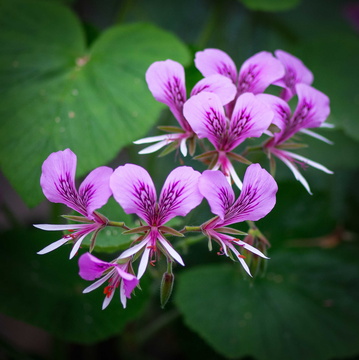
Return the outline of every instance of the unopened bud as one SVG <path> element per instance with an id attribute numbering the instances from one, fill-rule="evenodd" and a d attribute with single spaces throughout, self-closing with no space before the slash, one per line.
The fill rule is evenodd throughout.
<path id="1" fill-rule="evenodd" d="M 165 272 L 163 275 L 161 283 L 160 296 L 162 310 L 164 308 L 168 301 L 171 295 L 173 287 L 174 281 L 174 275 L 173 273 Z"/>

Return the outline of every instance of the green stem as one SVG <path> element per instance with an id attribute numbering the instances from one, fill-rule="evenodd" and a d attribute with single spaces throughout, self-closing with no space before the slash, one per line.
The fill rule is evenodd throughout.
<path id="1" fill-rule="evenodd" d="M 110 221 L 106 224 L 109 226 L 118 227 L 128 230 L 130 230 L 130 228 L 126 226 L 124 222 Z"/>
<path id="2" fill-rule="evenodd" d="M 188 232 L 200 232 L 202 231 L 201 226 L 186 226 L 179 232 L 183 233 Z"/>

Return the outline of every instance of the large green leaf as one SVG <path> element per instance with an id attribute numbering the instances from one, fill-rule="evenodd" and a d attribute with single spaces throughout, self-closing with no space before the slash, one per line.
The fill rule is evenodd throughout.
<path id="1" fill-rule="evenodd" d="M 80 279 L 78 272 L 78 267 L 76 259 L 68 260 L 68 256 L 70 247 L 65 246 L 50 253 L 42 256 L 35 253 L 41 248 L 58 239 L 54 233 L 35 230 L 33 231 L 15 231 L 2 234 L 0 246 L 0 256 L 3 278 L 1 283 L 0 304 L 0 312 L 43 328 L 60 339 L 81 343 L 89 343 L 99 341 L 121 332 L 126 324 L 141 314 L 147 302 L 148 296 L 146 279 L 141 280 L 141 286 L 143 290 L 136 289 L 135 294 L 127 303 L 127 307 L 123 310 L 117 290 L 111 303 L 107 309 L 101 310 L 102 302 L 104 298 L 101 287 L 88 294 L 82 294 L 83 289 L 92 283 Z"/>
<path id="2" fill-rule="evenodd" d="M 251 355 L 258 360 L 264 359 L 311 360 L 326 360 L 354 355 L 359 352 L 357 337 L 359 330 L 359 311 L 357 305 L 359 299 L 358 264 L 356 257 L 358 247 L 327 250 L 284 251 L 273 255 L 269 262 L 267 275 L 263 278 L 257 278 L 253 281 L 243 278 L 237 264 L 203 266 L 182 273 L 177 284 L 176 303 L 183 315 L 187 325 L 195 331 L 220 353 L 225 356 L 233 358 Z"/>
<path id="3" fill-rule="evenodd" d="M 112 27 L 99 36 L 90 48 L 86 49 L 83 31 L 78 19 L 66 8 L 56 3 L 37 0 L 2 0 L 0 4 L 0 114 L 1 118 L 0 133 L 0 166 L 14 187 L 29 205 L 35 205 L 42 198 L 39 180 L 41 164 L 51 152 L 69 147 L 79 156 L 78 176 L 113 159 L 122 147 L 143 136 L 156 121 L 162 106 L 154 100 L 145 83 L 145 71 L 152 62 L 169 58 L 185 63 L 189 60 L 188 52 L 184 45 L 174 36 L 148 24 L 135 24 Z"/>

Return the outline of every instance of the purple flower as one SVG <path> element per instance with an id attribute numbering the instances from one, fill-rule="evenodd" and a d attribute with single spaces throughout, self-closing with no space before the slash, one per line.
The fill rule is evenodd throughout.
<path id="1" fill-rule="evenodd" d="M 104 166 L 97 168 L 90 173 L 84 180 L 77 191 L 75 185 L 75 176 L 77 161 L 77 156 L 69 149 L 53 153 L 45 160 L 42 166 L 42 172 L 40 180 L 40 184 L 44 194 L 49 201 L 56 203 L 62 203 L 76 211 L 82 215 L 79 220 L 85 222 L 84 224 L 75 224 L 57 225 L 39 224 L 34 226 L 40 229 L 50 231 L 67 230 L 73 233 L 64 236 L 59 240 L 42 249 L 38 254 L 45 254 L 55 249 L 68 242 L 73 242 L 74 246 L 70 254 L 70 259 L 76 254 L 82 242 L 87 235 L 93 232 L 96 233 L 106 226 L 108 220 L 95 211 L 107 203 L 108 199 L 112 195 L 109 185 L 109 180 L 112 173 L 112 169 Z"/>
<path id="2" fill-rule="evenodd" d="M 83 292 L 87 293 L 99 287 L 107 281 L 109 283 L 104 289 L 105 298 L 102 307 L 103 310 L 108 306 L 112 299 L 116 288 L 119 287 L 121 301 L 124 308 L 126 308 L 126 302 L 128 297 L 129 299 L 134 288 L 138 285 L 139 281 L 131 272 L 131 266 L 130 262 L 123 263 L 119 263 L 115 260 L 112 262 L 105 262 L 88 253 L 84 253 L 79 259 L 79 267 L 80 269 L 79 274 L 83 279 L 91 281 L 100 278 L 100 279 L 85 289 Z"/>
<path id="3" fill-rule="evenodd" d="M 138 153 L 143 154 L 151 153 L 158 150 L 164 146 L 173 142 L 178 142 L 183 156 L 187 155 L 186 141 L 193 138 L 194 134 L 191 127 L 183 114 L 183 105 L 187 99 L 185 83 L 185 75 L 183 66 L 177 62 L 170 60 L 154 62 L 146 72 L 146 81 L 151 92 L 156 100 L 167 105 L 177 120 L 181 128 L 175 133 L 145 138 L 133 142 L 136 144 L 159 142 L 158 143 L 142 150 Z M 203 79 L 196 84 L 192 90 L 190 97 L 202 91 L 213 92 L 217 94 L 224 105 L 234 99 L 236 90 L 231 81 L 225 77 L 217 74 L 213 76 Z"/>
<path id="4" fill-rule="evenodd" d="M 301 182 L 308 192 L 311 193 L 308 183 L 300 173 L 295 163 L 306 164 L 319 169 L 327 173 L 331 174 L 332 172 L 322 165 L 308 159 L 295 153 L 284 150 L 286 146 L 286 142 L 299 132 L 312 136 L 328 143 L 332 143 L 329 140 L 307 129 L 325 126 L 324 122 L 330 113 L 329 100 L 326 95 L 312 87 L 304 84 L 297 84 L 294 89 L 298 96 L 298 104 L 292 116 L 289 105 L 283 100 L 275 96 L 266 94 L 257 95 L 270 106 L 274 112 L 274 117 L 273 122 L 280 130 L 263 146 L 270 157 L 271 153 L 285 163 L 293 173 L 297 180 Z M 294 144 L 289 144 L 289 148 Z"/>
<path id="5" fill-rule="evenodd" d="M 151 257 L 153 263 L 157 251 L 161 251 L 169 261 L 175 260 L 184 266 L 182 258 L 173 248 L 165 237 L 164 233 L 172 233 L 176 231 L 163 225 L 176 216 L 185 216 L 202 201 L 202 195 L 199 193 L 197 185 L 200 173 L 187 166 L 178 167 L 169 174 L 161 191 L 158 202 L 155 188 L 152 179 L 146 170 L 139 166 L 132 164 L 127 164 L 117 168 L 114 172 L 110 179 L 110 185 L 115 199 L 122 207 L 126 213 L 130 214 L 135 213 L 149 225 L 141 226 L 141 231 L 146 233 L 140 237 L 140 242 L 121 254 L 120 259 L 130 257 L 144 248 L 143 254 L 139 265 L 138 278 L 141 278 Z"/>
<path id="6" fill-rule="evenodd" d="M 228 77 L 237 86 L 237 96 L 246 92 L 251 92 L 255 94 L 262 93 L 268 86 L 284 76 L 285 71 L 281 62 L 275 58 L 271 53 L 263 51 L 254 55 L 245 61 L 238 72 L 235 64 L 228 54 L 218 49 L 206 49 L 196 53 L 195 60 L 195 64 L 198 70 L 206 77 L 216 74 L 220 74 Z"/>
<path id="7" fill-rule="evenodd" d="M 284 66 L 285 70 L 285 75 L 280 79 L 273 83 L 284 88 L 281 94 L 281 98 L 282 98 L 286 101 L 290 100 L 296 93 L 295 85 L 300 84 L 304 84 L 311 85 L 313 81 L 313 75 L 311 71 L 305 66 L 301 60 L 294 56 L 284 51 L 280 50 L 276 50 L 275 55 L 281 62 Z"/>
<path id="8" fill-rule="evenodd" d="M 184 105 L 184 113 L 191 126 L 199 138 L 207 138 L 214 146 L 216 150 L 218 159 L 212 170 L 221 169 L 228 179 L 232 177 L 237 186 L 241 189 L 241 182 L 236 173 L 228 157 L 236 157 L 230 152 L 245 140 L 250 137 L 260 137 L 268 128 L 271 123 L 273 117 L 273 113 L 266 103 L 262 101 L 255 95 L 251 93 L 246 93 L 239 96 L 235 104 L 231 117 L 228 119 L 222 104 L 216 95 L 212 93 L 203 92 L 190 98 Z"/>
<path id="9" fill-rule="evenodd" d="M 219 243 L 221 250 L 225 255 L 230 256 L 229 250 L 233 252 L 249 275 L 250 273 L 249 269 L 243 257 L 233 245 L 238 245 L 255 254 L 264 258 L 268 258 L 262 252 L 245 242 L 223 233 L 234 233 L 233 229 L 226 227 L 229 225 L 247 220 L 256 221 L 264 217 L 271 211 L 275 204 L 276 200 L 277 184 L 271 175 L 258 164 L 251 164 L 246 171 L 244 177 L 242 190 L 238 199 L 235 199 L 235 195 L 233 190 L 222 173 L 218 171 L 206 170 L 199 179 L 199 189 L 201 193 L 207 200 L 213 214 L 217 215 L 215 218 L 202 225 L 202 231 L 210 240 L 213 239 Z"/>

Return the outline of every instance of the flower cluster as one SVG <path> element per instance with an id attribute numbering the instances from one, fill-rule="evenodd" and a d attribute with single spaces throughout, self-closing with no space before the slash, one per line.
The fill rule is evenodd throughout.
<path id="1" fill-rule="evenodd" d="M 328 139 L 307 129 L 319 127 L 332 127 L 325 122 L 330 112 L 328 96 L 312 87 L 313 75 L 299 59 L 290 54 L 280 50 L 275 51 L 275 56 L 268 52 L 263 51 L 246 60 L 238 71 L 234 62 L 226 53 L 217 49 L 207 49 L 196 53 L 195 64 L 204 77 L 192 90 L 190 98 L 186 101 L 185 90 L 184 69 L 180 64 L 170 60 L 156 62 L 147 70 L 146 79 L 149 87 L 155 99 L 168 105 L 181 127 L 159 127 L 167 131 L 176 130 L 174 133 L 141 139 L 134 143 L 158 142 L 154 145 L 140 151 L 140 153 L 151 153 L 170 143 L 171 149 L 179 147 L 183 156 L 187 155 L 186 140 L 190 145 L 190 155 L 194 153 L 196 139 L 207 139 L 214 149 L 195 157 L 209 165 L 210 170 L 220 169 L 230 181 L 234 181 L 240 189 L 242 185 L 240 179 L 235 170 L 232 161 L 250 164 L 249 160 L 244 157 L 249 151 L 260 150 L 265 152 L 270 160 L 271 172 L 274 176 L 275 164 L 273 156 L 285 163 L 310 194 L 309 185 L 299 171 L 297 165 L 305 166 L 309 165 L 328 173 L 332 173 L 326 167 L 288 150 L 304 147 L 295 140 L 298 134 L 307 134 L 331 144 Z M 246 149 L 240 154 L 233 152 L 247 139 L 261 137 L 264 133 L 267 137 L 261 145 Z M 264 93 L 269 86 L 282 88 L 278 96 Z M 288 102 L 297 96 L 297 106 L 292 115 Z"/>
<path id="2" fill-rule="evenodd" d="M 166 126 L 161 128 L 170 133 L 139 140 L 134 143 L 156 143 L 139 152 L 144 154 L 156 151 L 166 146 L 165 153 L 178 149 L 183 156 L 195 155 L 197 142 L 205 151 L 195 157 L 208 165 L 208 169 L 202 173 L 188 166 L 180 166 L 170 171 L 158 196 L 153 180 L 147 170 L 135 164 L 125 164 L 113 169 L 103 166 L 92 171 L 84 180 L 77 191 L 75 186 L 76 156 L 70 149 L 53 153 L 44 161 L 40 183 L 44 194 L 49 201 L 64 204 L 79 214 L 63 216 L 73 223 L 64 225 L 35 224 L 41 230 L 62 230 L 66 234 L 37 253 L 44 254 L 66 244 L 71 244 L 70 259 L 77 254 L 85 237 L 91 234 L 89 251 L 79 257 L 79 274 L 83 279 L 95 282 L 83 291 L 89 292 L 105 284 L 103 309 L 107 307 L 118 287 L 123 308 L 150 264 L 154 266 L 162 256 L 167 262 L 167 270 L 162 278 L 161 301 L 163 307 L 171 294 L 173 283 L 172 263 L 186 265 L 176 246 L 191 232 L 199 232 L 207 239 L 210 250 L 213 241 L 219 245 L 218 254 L 225 255 L 240 263 L 246 272 L 251 276 L 251 268 L 248 253 L 253 257 L 267 259 L 266 250 L 269 244 L 254 223 L 268 214 L 276 203 L 277 184 L 272 175 L 258 164 L 253 164 L 246 158 L 251 150 L 247 148 L 241 154 L 234 151 L 249 138 L 267 137 L 261 145 L 256 147 L 268 155 L 273 173 L 273 156 L 283 161 L 310 193 L 309 186 L 298 170 L 295 162 L 313 166 L 330 173 L 325 167 L 287 150 L 295 147 L 293 137 L 299 132 L 325 139 L 306 129 L 322 126 L 329 113 L 329 102 L 326 96 L 310 86 L 313 76 L 300 60 L 282 51 L 276 51 L 274 56 L 267 52 L 261 52 L 246 60 L 238 72 L 233 60 L 221 50 L 207 49 L 196 54 L 195 63 L 204 78 L 196 84 L 187 99 L 185 87 L 185 75 L 183 66 L 172 60 L 160 61 L 151 65 L 146 74 L 147 83 L 155 99 L 168 106 L 181 127 Z M 108 227 L 122 228 L 124 234 L 137 235 L 131 245 L 109 262 L 101 260 L 90 254 L 95 249 L 98 233 Z M 177 217 L 184 217 L 201 204 L 205 198 L 213 215 L 200 225 L 185 225 L 178 229 L 169 226 L 168 222 Z M 112 196 L 126 214 L 135 214 L 140 220 L 139 226 L 130 228 L 124 222 L 110 220 L 98 211 Z M 271 84 L 283 88 L 278 96 L 263 93 Z M 247 166 L 242 180 L 236 171 L 232 161 L 238 162 Z M 250 228 L 248 233 L 229 226 L 246 221 Z M 298 99 L 296 108 L 292 114 L 288 103 L 295 95 Z M 241 193 L 236 197 L 237 188 L 231 188 L 235 183 Z"/>

